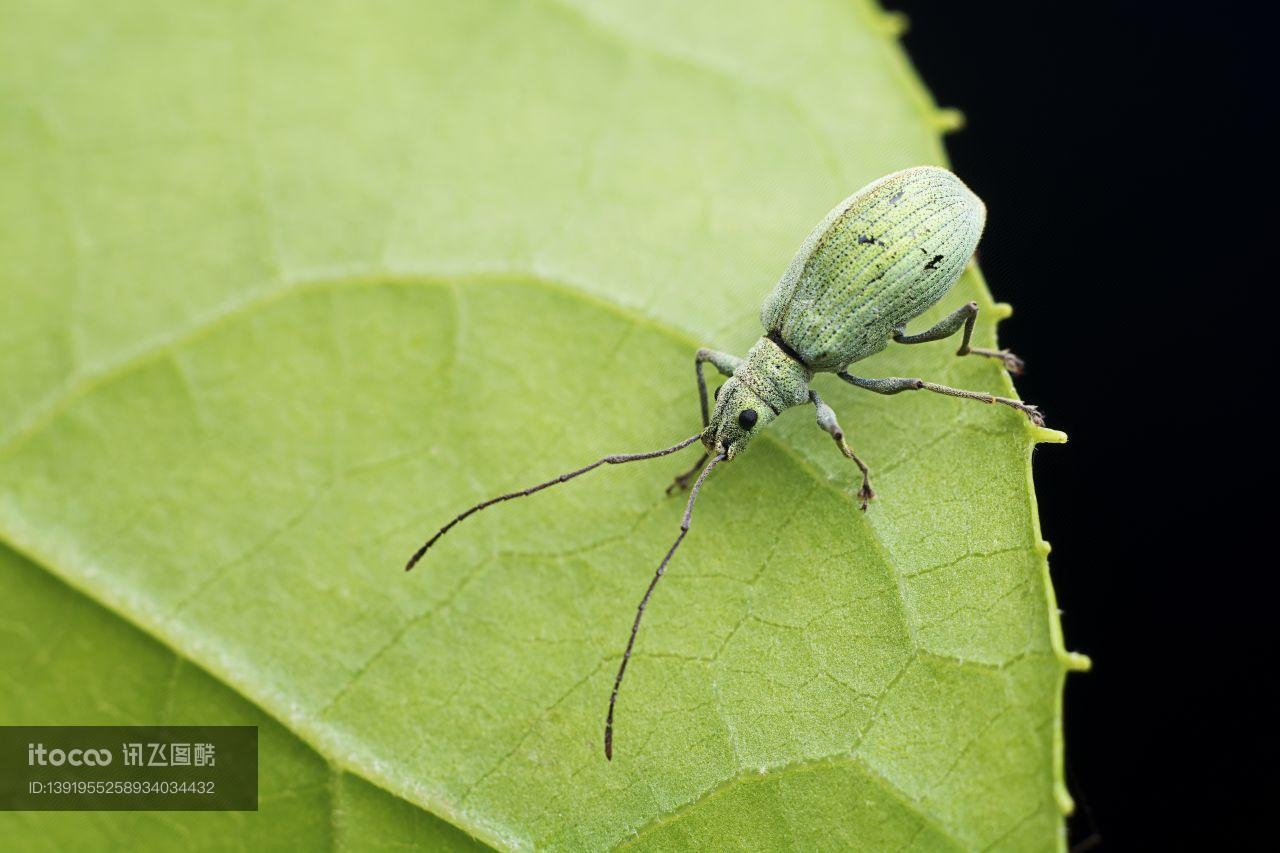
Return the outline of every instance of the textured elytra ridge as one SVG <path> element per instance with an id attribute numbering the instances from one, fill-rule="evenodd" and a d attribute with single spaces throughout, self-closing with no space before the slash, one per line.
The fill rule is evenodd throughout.
<path id="1" fill-rule="evenodd" d="M 953 173 L 932 167 L 916 167 L 878 179 L 838 205 L 814 228 L 765 302 L 760 319 L 766 330 L 777 330 L 809 366 L 821 370 L 840 370 L 887 347 L 894 330 L 909 322 L 946 295 L 967 265 L 977 246 L 985 219 L 985 206 Z"/>
<path id="2" fill-rule="evenodd" d="M 614 766 L 598 758 L 599 718 L 634 600 L 674 529 L 678 508 L 661 496 L 669 468 L 607 471 L 467 529 L 420 578 L 398 571 L 422 533 L 467 502 L 607 453 L 668 445 L 697 424 L 690 360 L 697 344 L 741 351 L 758 335 L 758 307 L 813 221 L 853 187 L 902 166 L 941 160 L 929 107 L 864 6 L 803 4 L 783 20 L 735 3 L 732 30 L 715 24 L 727 11 L 706 3 L 678 15 L 542 2 L 502 6 L 440 3 L 387 16 L 276 5 L 235 13 L 115 4 L 90 14 L 7 9 L 0 73 L 15 122 L 4 151 L 20 163 L 0 200 L 4 317 L 0 378 L 0 537 L 262 709 L 328 761 L 497 846 L 574 848 L 732 838 L 731 814 L 750 814 L 759 844 L 777 834 L 1039 848 L 1059 844 L 1057 712 L 1063 664 L 1027 478 L 1033 432 L 1012 413 L 822 389 L 873 468 L 882 500 L 864 520 L 849 503 L 853 475 L 801 411 L 709 483 L 694 532 L 655 603 L 629 679 Z M 1008 392 L 998 369 L 956 361 L 942 344 L 879 357 L 875 371 Z M 63 605 L 46 589 L 47 605 L 6 616 L 6 627 L 40 637 Z M 259 818 L 281 827 L 340 813 L 317 799 L 314 813 L 266 801 Z M 990 298 L 972 275 L 953 294 L 983 305 L 980 343 L 991 345 Z M 370 821 L 350 820 L 342 846 L 377 844 Z M 27 718 L 60 708 L 51 700 L 6 710 Z M 839 35 L 821 50 L 798 48 L 818 33 Z"/>

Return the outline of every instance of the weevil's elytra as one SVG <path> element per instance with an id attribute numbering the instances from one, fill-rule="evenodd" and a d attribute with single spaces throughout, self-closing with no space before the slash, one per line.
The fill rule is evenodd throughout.
<path id="1" fill-rule="evenodd" d="M 762 309 L 761 319 L 766 331 L 777 331 L 813 370 L 839 370 L 887 347 L 893 331 L 933 306 L 954 284 L 976 247 L 985 222 L 985 206 L 959 179 L 944 169 L 921 166 L 882 178 L 842 202 L 811 232 Z M 934 258 L 927 277 L 915 257 Z M 859 237 L 874 232 L 877 242 L 860 242 Z"/>
<path id="2" fill-rule="evenodd" d="M 836 206 L 809 234 L 761 309 L 762 335 L 744 358 L 704 348 L 694 357 L 702 423 L 702 431 L 668 448 L 645 453 L 613 455 L 531 487 L 487 500 L 459 514 L 418 549 L 405 566 L 410 570 L 434 543 L 463 519 L 494 504 L 535 493 L 600 467 L 670 455 L 700 441 L 705 451 L 691 468 L 676 477 L 667 492 L 692 486 L 677 537 L 658 566 L 640 602 L 610 695 L 604 737 L 605 757 L 612 758 L 616 700 L 648 601 L 690 526 L 693 508 L 702 485 L 718 462 L 733 460 L 786 409 L 812 403 L 818 424 L 862 474 L 859 502 L 864 512 L 873 497 L 869 467 L 853 452 L 833 410 L 808 386 L 816 373 L 832 373 L 855 387 L 887 395 L 920 390 L 1014 408 L 1040 426 L 1044 421 L 1036 407 L 1013 399 L 941 385 L 912 377 L 864 378 L 848 373 L 849 366 L 885 349 L 890 343 L 921 344 L 962 334 L 957 356 L 976 355 L 999 359 L 1011 373 L 1019 373 L 1024 365 L 1013 353 L 969 346 L 978 311 L 976 301 L 960 307 L 930 328 L 908 335 L 905 326 L 938 302 L 954 286 L 976 248 L 985 223 L 986 207 L 959 178 L 943 168 L 923 166 L 899 171 L 871 183 Z M 709 405 L 702 365 L 709 363 L 727 378 Z"/>

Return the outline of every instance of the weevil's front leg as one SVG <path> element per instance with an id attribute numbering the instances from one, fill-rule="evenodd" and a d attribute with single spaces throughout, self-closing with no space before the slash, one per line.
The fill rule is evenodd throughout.
<path id="1" fill-rule="evenodd" d="M 695 358 L 695 369 L 701 409 L 702 425 L 704 429 L 709 425 L 709 416 L 710 412 L 706 384 L 703 372 L 704 363 L 710 362 L 724 376 L 731 377 L 745 360 L 727 353 L 702 348 L 697 351 Z M 668 496 L 677 489 L 685 490 L 699 473 L 703 464 L 710 457 L 704 452 L 694 465 L 686 471 L 676 476 L 666 490 Z"/>
<path id="2" fill-rule="evenodd" d="M 854 452 L 845 440 L 844 434 L 837 421 L 835 413 L 819 396 L 815 391 L 810 390 L 809 394 L 811 402 L 815 405 L 818 425 L 832 436 L 841 452 L 858 466 L 862 474 L 863 480 L 861 488 L 858 494 L 863 512 L 867 509 L 868 502 L 876 496 L 869 482 L 869 468 Z"/>
<path id="3" fill-rule="evenodd" d="M 695 358 L 695 369 L 701 408 L 702 424 L 704 428 L 709 425 L 709 407 L 707 391 L 703 370 L 704 363 L 711 363 L 724 377 L 732 377 L 736 371 L 743 363 L 745 359 L 726 353 L 703 348 L 697 351 Z"/>
<path id="4" fill-rule="evenodd" d="M 835 374 L 843 380 L 857 387 L 887 395 L 893 395 L 904 391 L 925 390 L 949 396 L 980 401 L 989 404 L 997 403 L 1011 407 L 1023 413 L 1037 426 L 1044 426 L 1045 422 L 1037 407 L 1014 399 L 999 397 L 990 394 L 965 390 L 923 381 L 917 378 L 890 377 L 873 379 L 853 376 L 844 371 Z"/>
<path id="5" fill-rule="evenodd" d="M 899 328 L 892 337 L 895 342 L 903 344 L 912 344 L 929 342 L 949 337 L 963 326 L 963 335 L 961 344 L 957 352 L 958 356 L 973 354 L 1000 359 L 1011 374 L 1018 375 L 1022 373 L 1025 367 L 1024 362 L 1008 350 L 994 350 L 970 346 L 970 341 L 979 308 L 977 302 L 970 302 L 923 332 L 912 335 L 905 335 L 905 328 Z"/>

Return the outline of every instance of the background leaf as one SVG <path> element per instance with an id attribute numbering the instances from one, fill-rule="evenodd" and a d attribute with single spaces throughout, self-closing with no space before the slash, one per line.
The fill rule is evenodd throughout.
<path id="1" fill-rule="evenodd" d="M 637 597 L 674 532 L 682 506 L 661 492 L 681 460 L 609 471 L 470 522 L 408 577 L 399 568 L 426 533 L 467 503 L 614 452 L 663 447 L 697 428 L 690 355 L 698 344 L 743 352 L 759 333 L 758 306 L 813 223 L 852 189 L 892 169 L 943 159 L 936 132 L 951 119 L 932 108 L 892 41 L 894 21 L 867 3 L 736 4 L 566 3 L 207 4 L 131 3 L 4 4 L 0 51 L 0 314 L 0 536 L 17 552 L 2 555 L 5 615 L 15 686 L 3 722 L 262 721 L 264 798 L 259 815 L 0 818 L 67 835 L 107 826 L 119 839 L 184 837 L 184 846 L 229 843 L 198 832 L 203 821 L 265 846 L 325 841 L 305 834 L 324 818 L 335 846 L 464 842 L 462 831 L 501 847 L 679 846 L 1053 847 L 1061 841 L 1058 704 L 1065 665 L 1028 476 L 1032 443 L 1050 437 L 1013 413 L 942 399 L 878 398 L 818 379 L 873 473 L 881 500 L 859 514 L 852 468 L 799 410 L 707 485 L 692 535 L 655 598 L 621 702 L 615 762 L 600 756 L 601 715 Z M 964 387 L 1012 390 L 995 365 L 956 359 L 951 343 L 888 352 L 866 365 L 873 375 L 918 375 Z M 985 307 L 978 342 L 990 346 L 997 309 L 974 272 L 922 324 L 970 298 Z M 53 667 L 49 685 L 29 690 L 33 656 Z M 79 673 L 91 674 L 97 703 L 77 702 Z M 61 636 L 73 651 L 40 657 Z"/>

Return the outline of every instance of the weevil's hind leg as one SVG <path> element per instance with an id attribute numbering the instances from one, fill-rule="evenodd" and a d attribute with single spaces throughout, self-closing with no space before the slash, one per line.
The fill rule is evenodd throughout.
<path id="1" fill-rule="evenodd" d="M 854 452 L 845 440 L 844 433 L 839 425 L 834 412 L 819 396 L 815 391 L 810 390 L 809 395 L 816 409 L 818 425 L 832 436 L 843 455 L 853 461 L 861 471 L 863 479 L 862 485 L 858 494 L 861 508 L 865 513 L 869 502 L 876 496 L 870 484 L 868 467 Z"/>
<path id="2" fill-rule="evenodd" d="M 1025 368 L 1025 362 L 1008 350 L 995 350 L 969 346 L 979 308 L 977 302 L 969 302 L 930 328 L 920 333 L 912 335 L 905 334 L 905 329 L 898 329 L 892 339 L 899 344 L 913 344 L 929 342 L 946 338 L 954 334 L 963 326 L 962 342 L 957 352 L 958 357 L 971 354 L 1000 359 L 1007 371 L 1014 375 L 1020 375 Z"/>
<path id="3" fill-rule="evenodd" d="M 997 403 L 1008 406 L 1023 413 L 1037 426 L 1045 426 L 1044 418 L 1036 406 L 1017 400 L 995 396 L 990 394 L 965 390 L 923 381 L 917 378 L 890 377 L 873 379 L 853 376 L 846 372 L 838 372 L 838 377 L 854 386 L 885 395 L 893 395 L 904 391 L 925 390 L 944 395 L 965 399 L 971 399 L 990 404 Z"/>
<path id="4" fill-rule="evenodd" d="M 703 363 L 711 362 L 723 376 L 732 377 L 744 360 L 727 353 L 702 348 L 697 351 L 695 359 L 695 370 L 701 408 L 702 425 L 704 429 L 709 425 L 709 416 L 710 412 L 706 384 L 703 372 Z M 687 470 L 677 475 L 665 491 L 669 495 L 676 490 L 686 490 L 701 470 L 702 466 L 710 456 L 704 452 L 694 465 Z"/>

